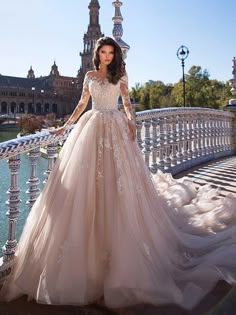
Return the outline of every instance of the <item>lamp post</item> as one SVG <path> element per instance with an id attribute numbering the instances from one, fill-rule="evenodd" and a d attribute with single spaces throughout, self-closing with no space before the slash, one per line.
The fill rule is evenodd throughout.
<path id="1" fill-rule="evenodd" d="M 72 103 L 72 112 L 74 109 L 74 90 L 75 82 L 74 77 L 71 81 L 72 91 L 72 97 L 71 95 Z"/>
<path id="2" fill-rule="evenodd" d="M 34 113 L 34 96 L 35 88 L 33 85 L 31 89 L 32 89 L 32 107 L 31 112 Z"/>
<path id="3" fill-rule="evenodd" d="M 44 113 L 44 91 L 42 88 L 41 90 L 42 102 L 41 113 Z"/>
<path id="4" fill-rule="evenodd" d="M 187 47 L 183 45 L 182 46 L 181 45 L 177 51 L 177 56 L 179 60 L 181 60 L 182 69 L 182 73 L 183 77 L 182 76 L 183 88 L 183 103 L 184 107 L 186 106 L 185 93 L 186 95 L 185 90 L 185 75 L 184 70 L 185 62 L 184 62 L 187 57 L 188 57 L 189 53 L 189 51 Z"/>

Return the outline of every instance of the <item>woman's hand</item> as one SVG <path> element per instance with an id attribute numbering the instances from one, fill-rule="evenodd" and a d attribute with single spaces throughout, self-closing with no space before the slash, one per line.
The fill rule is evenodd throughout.
<path id="1" fill-rule="evenodd" d="M 52 135 L 56 135 L 57 136 L 61 135 L 66 131 L 66 127 L 64 126 L 60 127 L 56 129 L 53 129 L 49 130 L 49 133 Z"/>
<path id="2" fill-rule="evenodd" d="M 133 120 L 128 120 L 128 125 L 129 131 L 131 138 L 131 140 L 135 141 L 136 135 L 136 128 L 135 121 Z"/>

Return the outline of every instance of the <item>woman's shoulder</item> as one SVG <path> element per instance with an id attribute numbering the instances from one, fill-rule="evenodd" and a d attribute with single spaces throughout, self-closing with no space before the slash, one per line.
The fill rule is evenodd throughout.
<path id="1" fill-rule="evenodd" d="M 90 78 L 94 76 L 95 76 L 96 72 L 96 70 L 89 70 L 91 71 L 87 71 L 87 74 L 86 72 L 85 77 Z"/>
<path id="2" fill-rule="evenodd" d="M 120 79 L 120 82 L 126 84 L 128 84 L 128 77 L 126 71 Z"/>

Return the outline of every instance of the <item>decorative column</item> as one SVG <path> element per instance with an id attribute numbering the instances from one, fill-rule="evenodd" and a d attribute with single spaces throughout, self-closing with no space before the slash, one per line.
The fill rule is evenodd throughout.
<path id="1" fill-rule="evenodd" d="M 178 120 L 177 125 L 178 123 L 177 134 L 177 148 L 178 146 L 177 160 L 178 164 L 181 164 L 183 161 L 183 130 L 183 119 L 182 115 L 178 115 Z"/>
<path id="2" fill-rule="evenodd" d="M 164 120 L 165 124 L 164 139 L 165 156 L 164 163 L 165 168 L 167 168 L 167 169 L 171 167 L 171 156 L 170 158 L 171 152 L 171 133 L 170 135 L 171 129 L 171 125 L 172 121 L 170 116 L 167 115 Z"/>
<path id="3" fill-rule="evenodd" d="M 193 145 L 193 118 L 191 114 L 189 114 L 187 118 L 188 120 L 188 126 L 187 143 L 188 143 L 187 154 L 188 159 L 191 160 L 193 156 L 193 149 L 192 151 Z"/>
<path id="4" fill-rule="evenodd" d="M 153 118 L 152 121 L 152 158 L 151 171 L 154 173 L 156 173 L 158 168 L 157 161 L 158 142 L 157 131 L 158 120 L 157 118 Z"/>
<path id="5" fill-rule="evenodd" d="M 46 178 L 43 183 L 45 184 L 46 183 L 51 172 L 53 168 L 55 160 L 57 153 L 57 141 L 56 143 L 48 144 L 47 148 L 48 164 L 47 170 L 44 173 L 44 174 L 46 177 Z"/>
<path id="6" fill-rule="evenodd" d="M 183 159 L 184 161 L 188 160 L 188 151 L 187 153 L 188 147 L 188 124 L 189 122 L 187 120 L 187 115 L 184 115 L 183 126 Z"/>
<path id="7" fill-rule="evenodd" d="M 164 124 L 164 117 L 162 116 L 160 116 L 159 121 L 159 146 L 158 144 L 159 150 L 158 148 L 159 154 L 159 158 L 158 169 L 161 169 L 159 170 L 164 171 L 164 164 L 165 166 L 164 157 L 164 147 L 165 141 Z"/>
<path id="8" fill-rule="evenodd" d="M 16 233 L 16 223 L 20 212 L 19 207 L 21 201 L 19 197 L 20 195 L 20 189 L 18 185 L 18 171 L 20 167 L 21 161 L 20 156 L 18 153 L 16 156 L 9 158 L 8 162 L 11 174 L 11 182 L 10 187 L 7 193 L 9 195 L 9 199 L 6 203 L 9 208 L 9 209 L 6 214 L 7 215 L 9 220 L 8 239 L 5 244 L 3 248 L 3 252 L 4 256 L 3 259 L 4 263 L 5 263 L 11 260 L 14 256 L 17 244 L 16 237 L 15 239 Z"/>
<path id="9" fill-rule="evenodd" d="M 30 177 L 27 183 L 29 185 L 29 189 L 25 192 L 29 195 L 29 198 L 27 202 L 28 207 L 29 205 L 29 209 L 30 211 L 35 201 L 40 193 L 40 190 L 38 186 L 39 184 L 39 180 L 37 176 L 37 163 L 40 156 L 40 148 L 38 147 L 32 150 L 27 154 L 29 158 L 30 162 Z"/>
<path id="10" fill-rule="evenodd" d="M 171 160 L 171 164 L 174 166 L 178 165 L 177 164 L 177 132 L 176 128 L 177 120 L 176 116 L 173 115 L 172 118 L 172 126 L 171 141 L 172 155 Z"/>
<path id="11" fill-rule="evenodd" d="M 142 137 L 141 135 L 143 123 L 140 119 L 139 121 L 136 121 L 136 135 L 138 144 L 140 149 L 142 150 L 143 148 L 142 141 Z"/>
<path id="12" fill-rule="evenodd" d="M 148 167 L 149 167 L 149 159 L 151 152 L 151 136 L 150 131 L 151 123 L 151 119 L 146 119 L 144 122 L 145 133 L 144 142 L 144 147 L 143 152 L 145 156 L 145 161 Z"/>

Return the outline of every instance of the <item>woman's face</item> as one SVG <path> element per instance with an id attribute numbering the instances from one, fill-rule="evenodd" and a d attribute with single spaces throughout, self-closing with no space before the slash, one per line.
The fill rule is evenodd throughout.
<path id="1" fill-rule="evenodd" d="M 100 65 L 104 66 L 108 66 L 112 61 L 114 57 L 114 47 L 109 45 L 105 45 L 101 47 L 98 53 L 99 55 L 99 57 Z"/>

